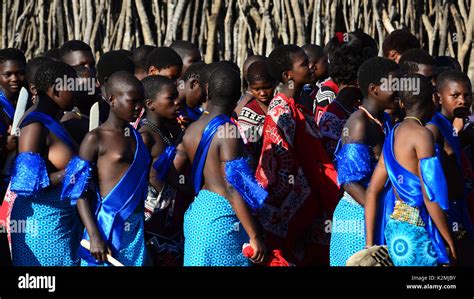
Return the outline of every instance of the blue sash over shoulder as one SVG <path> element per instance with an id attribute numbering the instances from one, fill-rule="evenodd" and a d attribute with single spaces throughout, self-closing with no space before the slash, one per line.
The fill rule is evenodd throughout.
<path id="1" fill-rule="evenodd" d="M 420 178 L 416 175 L 403 168 L 397 161 L 394 155 L 393 148 L 394 128 L 386 139 L 383 149 L 385 166 L 392 186 L 396 191 L 401 200 L 405 203 L 411 206 L 419 209 L 421 218 L 429 235 L 436 253 L 439 264 L 448 264 L 449 260 L 444 243 L 439 231 L 430 216 L 424 204 L 424 200 Z M 435 157 L 424 158 L 420 160 L 420 166 L 421 174 L 427 195 L 429 200 L 438 204 L 442 210 L 448 210 L 448 201 L 446 181 L 439 157 Z M 393 214 L 394 204 L 394 199 L 389 207 L 386 211 L 385 217 L 387 221 L 390 214 Z"/>
<path id="2" fill-rule="evenodd" d="M 436 112 L 431 120 L 428 124 L 434 124 L 440 131 L 443 136 L 448 142 L 455 154 L 457 163 L 459 168 L 461 169 L 461 145 L 459 139 L 456 135 L 453 127 L 451 123 L 445 116 L 438 112 Z"/>
<path id="3" fill-rule="evenodd" d="M 203 171 L 209 148 L 215 134 L 220 126 L 226 123 L 230 122 L 230 118 L 224 115 L 218 115 L 211 120 L 204 129 L 203 131 L 201 140 L 196 151 L 192 165 L 192 173 L 194 185 L 195 193 L 198 194 L 202 186 Z"/>
<path id="4" fill-rule="evenodd" d="M 226 174 L 226 178 L 231 185 L 238 191 L 249 206 L 254 210 L 260 208 L 268 194 L 257 182 L 247 162 L 242 158 L 226 162 L 225 170 Z M 195 193 L 198 194 L 202 186 L 203 171 L 209 148 L 215 134 L 220 126 L 230 121 L 230 118 L 224 115 L 218 115 L 210 121 L 203 131 L 202 137 L 195 155 L 192 167 L 192 171 Z"/>
<path id="5" fill-rule="evenodd" d="M 176 155 L 176 146 L 172 145 L 168 146 L 167 146 L 165 150 L 153 164 L 153 167 L 156 171 L 158 175 L 158 179 L 162 181 L 166 179 L 167 175 Z"/>
<path id="6" fill-rule="evenodd" d="M 8 100 L 3 93 L 3 92 L 0 91 L 0 107 L 3 110 L 10 120 L 13 120 L 15 111 L 15 109 L 11 103 Z"/>
<path id="7" fill-rule="evenodd" d="M 111 249 L 114 256 L 121 248 L 121 237 L 123 233 L 125 222 L 135 210 L 139 204 L 142 204 L 146 198 L 148 182 L 148 168 L 151 161 L 151 157 L 138 132 L 130 126 L 130 130 L 133 132 L 136 143 L 136 148 L 133 162 L 120 180 L 110 192 L 103 198 L 97 193 L 97 205 L 95 215 L 99 230 L 104 240 Z M 74 181 L 66 180 L 69 183 L 63 187 L 63 198 L 77 199 L 83 193 L 89 182 L 91 170 L 89 162 L 77 158 L 72 160 L 68 166 L 66 177 L 75 177 Z M 90 264 L 97 264 L 95 260 L 88 251 L 81 247 L 79 252 L 80 256 Z M 83 237 L 89 241 L 89 236 L 86 230 Z M 74 182 L 77 184 L 70 184 Z"/>
<path id="8" fill-rule="evenodd" d="M 74 150 L 75 146 L 75 143 L 71 137 L 63 127 L 55 120 L 50 116 L 40 112 L 34 111 L 26 116 L 23 120 L 19 127 L 21 128 L 31 123 L 35 122 L 39 122 L 43 124 L 46 128 L 56 136 L 71 149 Z"/>
<path id="9" fill-rule="evenodd" d="M 48 187 L 50 183 L 45 161 L 44 160 L 39 153 L 25 152 L 18 154 L 13 167 L 11 182 L 11 190 L 19 195 L 28 196 L 41 189 Z M 20 125 L 21 128 L 32 122 L 41 122 L 48 130 L 59 138 L 63 142 L 72 149 L 74 149 L 74 143 L 69 135 L 60 124 L 48 115 L 35 111 L 28 114 Z"/>

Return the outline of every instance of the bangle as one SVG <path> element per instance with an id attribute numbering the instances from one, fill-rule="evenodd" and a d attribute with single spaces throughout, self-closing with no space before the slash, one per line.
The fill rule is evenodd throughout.
<path id="1" fill-rule="evenodd" d="M 376 245 L 367 245 L 363 247 L 365 248 L 363 249 L 368 249 Z"/>

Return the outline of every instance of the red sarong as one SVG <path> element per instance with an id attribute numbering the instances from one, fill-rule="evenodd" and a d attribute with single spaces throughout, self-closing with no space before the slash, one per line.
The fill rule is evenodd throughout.
<path id="1" fill-rule="evenodd" d="M 269 195 L 259 213 L 260 220 L 266 231 L 266 241 L 270 250 L 277 249 L 282 251 L 285 258 L 297 265 L 329 264 L 329 242 L 330 236 L 328 226 L 329 221 L 340 197 L 340 190 L 337 184 L 337 173 L 321 142 L 321 135 L 311 114 L 291 99 L 280 93 L 276 95 L 270 104 L 264 125 L 263 140 L 263 147 L 256 174 L 257 181 L 268 190 Z"/>

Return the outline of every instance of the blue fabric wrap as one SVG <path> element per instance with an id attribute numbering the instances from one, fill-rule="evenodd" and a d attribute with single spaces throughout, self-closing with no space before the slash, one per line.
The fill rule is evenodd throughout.
<path id="1" fill-rule="evenodd" d="M 218 127 L 228 122 L 230 122 L 230 118 L 224 115 L 218 115 L 211 120 L 207 125 L 203 131 L 202 135 L 201 140 L 197 149 L 195 155 L 192 165 L 192 172 L 193 180 L 194 184 L 195 194 L 198 194 L 202 186 L 203 171 L 205 163 L 210 145 L 214 136 L 217 131 Z"/>
<path id="2" fill-rule="evenodd" d="M 227 161 L 225 168 L 226 177 L 227 181 L 237 190 L 252 210 L 257 211 L 263 204 L 268 194 L 266 190 L 261 186 L 257 182 L 247 162 L 244 158 L 234 159 L 236 160 Z"/>
<path id="3" fill-rule="evenodd" d="M 153 167 L 156 171 L 158 175 L 158 179 L 162 181 L 166 179 L 167 175 L 176 155 L 176 146 L 171 145 L 173 146 L 168 146 L 165 150 L 153 164 Z"/>
<path id="4" fill-rule="evenodd" d="M 383 113 L 384 120 L 383 125 L 383 129 L 386 137 L 388 135 L 393 128 L 393 127 L 390 115 L 388 113 L 384 112 Z"/>
<path id="5" fill-rule="evenodd" d="M 454 132 L 454 128 L 449 120 L 445 116 L 438 112 L 436 112 L 432 119 L 429 123 L 434 125 L 438 128 L 445 139 L 449 144 L 455 153 L 457 165 L 460 171 L 462 172 L 462 164 L 461 159 L 462 147 L 458 136 Z M 468 211 L 466 200 L 468 193 L 467 189 L 464 187 L 464 195 L 462 198 L 450 199 L 457 201 L 458 205 L 462 207 L 458 212 L 454 207 L 449 209 L 451 214 L 460 213 L 459 216 L 466 228 L 468 232 L 472 235 L 474 232 L 474 227 L 471 221 Z M 437 143 L 436 146 L 436 152 L 437 156 L 441 159 L 442 158 L 443 150 Z"/>
<path id="6" fill-rule="evenodd" d="M 139 204 L 143 204 L 147 194 L 148 180 L 148 174 L 147 170 L 151 162 L 150 153 L 144 144 L 139 133 L 133 127 L 129 126 L 134 135 L 136 142 L 136 148 L 133 162 L 117 184 L 114 187 L 103 199 L 97 191 L 98 198 L 95 215 L 98 228 L 104 240 L 110 248 L 115 256 L 121 248 L 121 239 L 124 229 L 124 224 L 126 220 L 135 210 Z M 99 265 L 87 250 L 80 249 L 79 255 L 91 265 Z M 84 234 L 84 239 L 91 240 L 86 230 Z"/>
<path id="7" fill-rule="evenodd" d="M 372 158 L 369 147 L 368 145 L 357 143 L 352 143 L 344 144 L 341 148 L 341 140 L 339 142 L 335 152 L 335 159 L 338 176 L 338 184 L 342 185 L 346 183 L 355 182 L 361 183 L 366 189 L 375 166 L 375 162 Z"/>
<path id="8" fill-rule="evenodd" d="M 68 164 L 63 182 L 61 197 L 62 200 L 70 200 L 72 205 L 76 205 L 77 201 L 90 185 L 92 176 L 92 171 L 91 162 L 84 160 L 77 156 L 75 156 Z"/>
<path id="9" fill-rule="evenodd" d="M 385 166 L 392 186 L 396 191 L 399 196 L 406 204 L 419 209 L 421 218 L 425 224 L 425 228 L 427 231 L 433 244 L 437 257 L 439 263 L 445 264 L 450 263 L 443 240 L 436 226 L 430 216 L 424 204 L 424 200 L 420 178 L 404 168 L 396 161 L 393 150 L 394 128 L 386 139 L 383 150 Z M 426 158 L 420 160 L 421 177 L 422 177 L 427 195 L 430 201 L 435 202 L 444 210 L 448 210 L 448 200 L 446 179 L 439 158 L 437 156 Z M 388 223 L 389 215 L 393 212 L 395 195 L 392 196 L 393 200 L 390 207 L 387 207 L 384 224 Z"/>
<path id="10" fill-rule="evenodd" d="M 8 100 L 3 93 L 3 92 L 0 91 L 0 106 L 5 113 L 10 119 L 11 120 L 13 120 L 15 111 L 15 109 L 11 103 Z"/>
<path id="11" fill-rule="evenodd" d="M 25 117 L 20 125 L 20 129 L 21 128 L 33 122 L 39 122 L 43 124 L 46 128 L 60 139 L 64 143 L 71 149 L 74 150 L 75 148 L 74 144 L 75 144 L 73 140 L 67 132 L 58 122 L 48 115 L 37 111 L 33 111 Z"/>
<path id="12" fill-rule="evenodd" d="M 436 112 L 433 117 L 429 123 L 435 125 L 440 131 L 443 136 L 448 142 L 451 147 L 455 153 L 458 166 L 461 170 L 461 145 L 458 137 L 454 133 L 454 128 L 449 120 L 445 116 L 438 112 Z"/>
<path id="13" fill-rule="evenodd" d="M 185 103 L 185 107 L 188 117 L 194 121 L 198 120 L 202 114 L 202 111 L 197 108 L 191 108 L 187 105 Z"/>
<path id="14" fill-rule="evenodd" d="M 29 196 L 36 192 L 49 186 L 50 182 L 45 162 L 39 153 L 23 152 L 18 154 L 14 163 L 10 190 L 22 196 Z"/>

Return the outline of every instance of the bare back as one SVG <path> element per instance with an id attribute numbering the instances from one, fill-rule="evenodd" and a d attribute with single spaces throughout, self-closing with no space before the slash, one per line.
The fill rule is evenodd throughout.
<path id="1" fill-rule="evenodd" d="M 237 137 L 237 129 L 235 125 L 227 123 L 220 126 L 213 138 L 208 152 L 203 172 L 203 189 L 209 190 L 225 197 L 226 193 L 225 170 L 224 171 L 225 162 L 238 157 L 241 152 L 240 141 Z M 189 126 L 183 138 L 183 141 L 186 153 L 193 164 L 196 151 L 198 147 L 205 127 L 212 120 L 213 116 L 209 115 L 203 115 L 200 119 Z"/>

